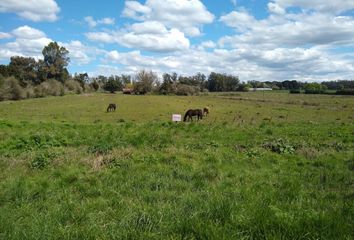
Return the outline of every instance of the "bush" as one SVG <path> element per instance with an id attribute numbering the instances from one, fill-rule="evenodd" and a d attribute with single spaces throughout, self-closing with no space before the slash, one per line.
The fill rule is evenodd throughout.
<path id="1" fill-rule="evenodd" d="M 95 91 L 93 87 L 89 84 L 84 84 L 84 92 L 91 92 Z"/>
<path id="2" fill-rule="evenodd" d="M 279 138 L 281 139 L 279 139 L 274 140 L 265 142 L 263 145 L 264 148 L 276 153 L 281 154 L 291 154 L 295 152 L 295 147 L 288 142 L 287 140 Z"/>
<path id="3" fill-rule="evenodd" d="M 8 77 L 10 78 L 2 79 L 0 82 L 0 100 L 18 100 L 23 99 L 26 97 L 26 93 L 24 89 L 20 86 L 19 82 L 16 78 L 12 77 Z"/>
<path id="4" fill-rule="evenodd" d="M 291 89 L 289 92 L 292 94 L 300 94 L 301 92 L 301 90 L 299 89 Z"/>
<path id="5" fill-rule="evenodd" d="M 354 89 L 344 89 L 340 90 L 337 90 L 336 93 L 338 95 L 354 95 Z"/>
<path id="6" fill-rule="evenodd" d="M 69 80 L 65 82 L 65 86 L 69 92 L 72 92 L 77 94 L 81 94 L 83 92 L 83 88 L 81 87 L 80 83 L 74 80 Z"/>
<path id="7" fill-rule="evenodd" d="M 305 94 L 321 94 L 326 93 L 327 87 L 324 85 L 317 83 L 309 83 L 305 84 L 304 88 L 305 90 Z"/>
<path id="8" fill-rule="evenodd" d="M 240 84 L 237 89 L 236 91 L 244 92 L 248 92 L 251 87 L 249 84 Z"/>
<path id="9" fill-rule="evenodd" d="M 114 93 L 114 92 L 119 90 L 120 89 L 120 85 L 119 82 L 114 79 L 110 79 L 103 85 L 103 89 L 106 91 L 109 91 L 110 93 Z"/>
<path id="10" fill-rule="evenodd" d="M 100 87 L 98 83 L 96 82 L 98 81 L 93 81 L 95 82 L 90 83 L 90 86 L 95 90 L 93 91 L 97 91 L 99 88 Z"/>
<path id="11" fill-rule="evenodd" d="M 64 86 L 59 82 L 53 79 L 46 80 L 48 81 L 43 82 L 39 85 L 34 88 L 34 93 L 35 97 L 58 96 L 63 96 L 65 92 L 64 90 Z"/>
<path id="12" fill-rule="evenodd" d="M 32 86 L 28 86 L 28 88 L 27 86 L 25 90 L 26 94 L 26 98 L 34 98 L 35 96 L 34 88 Z"/>
<path id="13" fill-rule="evenodd" d="M 191 95 L 198 95 L 199 93 L 199 89 L 198 87 L 184 84 L 177 84 L 176 91 L 176 95 L 186 96 Z"/>

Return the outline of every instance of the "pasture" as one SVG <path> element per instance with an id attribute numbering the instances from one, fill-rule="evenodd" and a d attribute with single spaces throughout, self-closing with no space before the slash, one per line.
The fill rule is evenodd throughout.
<path id="1" fill-rule="evenodd" d="M 341 96 L 290 94 L 283 92 L 251 92 L 247 93 L 220 93 L 186 97 L 149 95 L 145 96 L 134 96 L 118 94 L 89 94 L 0 102 L 0 239 L 354 239 L 354 98 Z M 173 123 L 170 116 L 174 113 L 184 114 L 187 109 L 202 108 L 206 106 L 210 107 L 210 114 L 199 122 L 187 123 Z M 116 112 L 106 113 L 108 103 L 117 103 Z"/>

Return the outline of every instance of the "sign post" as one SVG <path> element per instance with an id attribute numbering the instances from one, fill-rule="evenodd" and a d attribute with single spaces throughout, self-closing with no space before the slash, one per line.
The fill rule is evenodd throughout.
<path id="1" fill-rule="evenodd" d="M 172 114 L 172 121 L 177 122 L 181 122 L 182 116 L 179 114 Z"/>

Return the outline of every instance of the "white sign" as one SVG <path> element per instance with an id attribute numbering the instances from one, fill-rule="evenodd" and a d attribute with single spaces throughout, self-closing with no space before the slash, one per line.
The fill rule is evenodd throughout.
<path id="1" fill-rule="evenodd" d="M 172 121 L 176 122 L 180 122 L 182 118 L 183 117 L 179 114 L 173 114 L 172 117 Z"/>

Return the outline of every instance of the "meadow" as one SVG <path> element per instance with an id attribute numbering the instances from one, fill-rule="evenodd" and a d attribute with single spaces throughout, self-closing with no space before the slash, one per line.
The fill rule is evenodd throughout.
<path id="1" fill-rule="evenodd" d="M 212 93 L 199 96 L 144 96 L 100 93 L 0 102 L 0 239 L 354 239 L 354 98 L 349 96 L 291 94 L 284 92 L 251 92 L 247 93 Z M 199 108 L 210 106 L 210 115 L 198 122 L 186 123 L 171 123 L 171 114 L 177 113 L 183 114 L 188 108 Z M 110 102 L 118 104 L 117 110 L 111 114 L 105 112 Z"/>

